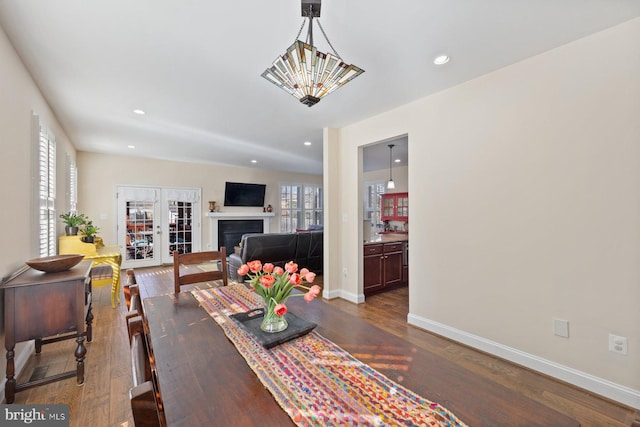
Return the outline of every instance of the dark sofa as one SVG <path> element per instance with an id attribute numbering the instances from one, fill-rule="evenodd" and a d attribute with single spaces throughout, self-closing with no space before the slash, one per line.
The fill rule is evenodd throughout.
<path id="1" fill-rule="evenodd" d="M 259 260 L 263 263 L 269 263 L 283 267 L 286 262 L 293 261 L 298 264 L 299 268 L 306 268 L 317 274 L 322 274 L 323 262 L 323 230 L 318 231 L 308 231 L 289 233 L 246 234 L 242 236 L 240 254 L 231 254 L 228 258 L 228 272 L 231 279 L 242 281 L 244 277 L 240 277 L 237 273 L 238 268 L 243 264 L 253 260 Z"/>

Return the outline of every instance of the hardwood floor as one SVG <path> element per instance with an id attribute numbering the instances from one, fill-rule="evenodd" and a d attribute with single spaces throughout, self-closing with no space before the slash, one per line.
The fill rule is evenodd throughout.
<path id="1" fill-rule="evenodd" d="M 327 301 L 337 308 L 371 322 L 393 334 L 403 338 L 415 345 L 465 368 L 486 380 L 492 381 L 578 420 L 582 426 L 631 426 L 634 419 L 640 419 L 640 412 L 504 361 L 408 325 L 406 319 L 408 312 L 408 288 L 368 297 L 365 304 L 356 305 L 340 299 Z M 134 426 L 127 395 L 132 385 L 128 341 L 124 320 L 125 308 L 123 301 L 116 309 L 111 309 L 109 285 L 94 289 L 94 341 L 87 345 L 86 372 L 85 386 L 77 387 L 73 378 L 17 393 L 15 403 L 53 404 L 65 403 L 70 405 L 71 426 Z M 46 369 L 46 376 L 74 368 L 75 362 L 73 355 L 74 346 L 71 340 L 44 346 L 41 355 L 31 357 L 18 382 L 24 382 L 33 375 L 41 374 Z M 136 268 L 136 274 L 143 298 L 173 292 L 172 267 Z"/>

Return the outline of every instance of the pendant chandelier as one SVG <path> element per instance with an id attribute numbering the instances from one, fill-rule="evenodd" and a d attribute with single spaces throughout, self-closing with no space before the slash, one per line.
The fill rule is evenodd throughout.
<path id="1" fill-rule="evenodd" d="M 263 77 L 298 99 L 304 104 L 310 107 L 319 102 L 322 98 L 350 81 L 364 72 L 361 68 L 345 63 L 330 43 L 319 21 L 317 23 L 325 39 L 332 50 L 333 54 L 320 52 L 313 44 L 313 19 L 320 16 L 321 0 L 301 0 L 303 21 L 295 41 L 282 56 L 277 57 L 271 66 L 262 73 Z M 308 27 L 307 38 L 305 42 L 298 39 L 303 29 L 308 18 Z"/>
<path id="2" fill-rule="evenodd" d="M 395 182 L 393 181 L 392 174 L 392 150 L 394 146 L 394 144 L 387 144 L 390 149 L 390 156 L 389 154 L 390 160 L 390 164 L 389 173 L 390 177 L 388 182 L 387 183 L 387 189 L 395 189 Z"/>

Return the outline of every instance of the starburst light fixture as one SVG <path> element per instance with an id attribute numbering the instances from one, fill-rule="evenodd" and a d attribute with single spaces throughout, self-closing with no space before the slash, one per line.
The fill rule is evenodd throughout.
<path id="1" fill-rule="evenodd" d="M 333 54 L 320 52 L 313 44 L 313 19 L 320 16 L 321 0 L 301 0 L 303 21 L 295 41 L 286 51 L 283 55 L 276 58 L 271 66 L 262 73 L 263 77 L 298 99 L 304 104 L 310 107 L 316 104 L 325 96 L 362 74 L 364 70 L 354 65 L 350 65 L 345 63 L 329 41 L 319 21 L 317 20 L 318 25 Z M 308 18 L 308 27 L 307 38 L 305 42 L 298 39 Z"/>

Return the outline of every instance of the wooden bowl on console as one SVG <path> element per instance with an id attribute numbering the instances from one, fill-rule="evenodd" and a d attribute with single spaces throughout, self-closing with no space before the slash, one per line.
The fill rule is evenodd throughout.
<path id="1" fill-rule="evenodd" d="M 84 255 L 78 254 L 68 254 L 64 255 L 60 255 L 38 258 L 33 259 L 26 261 L 26 264 L 35 269 L 47 273 L 55 273 L 68 270 L 76 265 L 84 259 Z"/>

